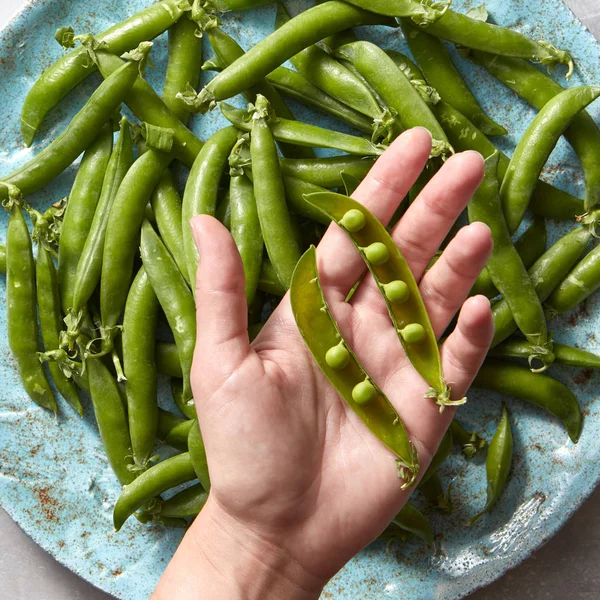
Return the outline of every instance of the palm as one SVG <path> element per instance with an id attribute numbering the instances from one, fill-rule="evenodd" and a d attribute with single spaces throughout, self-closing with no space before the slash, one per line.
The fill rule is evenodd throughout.
<path id="1" fill-rule="evenodd" d="M 411 493 L 401 491 L 394 465 L 394 456 L 368 430 L 343 401 L 318 369 L 297 331 L 287 296 L 250 348 L 240 319 L 223 332 L 224 321 L 203 319 L 203 306 L 199 306 L 199 340 L 194 370 L 194 390 L 212 477 L 211 499 L 244 527 L 260 529 L 261 535 L 285 547 L 288 553 L 309 571 L 323 577 L 328 577 L 383 530 Z M 367 276 L 349 304 L 343 299 L 365 265 L 341 232 L 332 227 L 319 248 L 319 269 L 328 301 L 344 335 L 373 379 L 378 382 L 398 411 L 418 451 L 422 469 L 426 467 L 452 417 L 449 409 L 441 416 L 432 401 L 423 398 L 427 386 L 406 359 L 377 288 Z M 489 233 L 482 226 L 461 233 L 463 239 L 451 245 L 433 269 L 421 279 L 422 291 L 436 331 L 441 334 L 463 303 L 476 275 L 486 262 L 490 249 Z M 439 188 L 440 202 L 451 196 L 452 205 L 428 216 L 434 224 L 421 244 L 411 231 L 434 204 L 416 201 L 393 233 L 418 279 L 477 185 L 482 172 L 471 155 L 471 173 L 453 173 L 451 162 L 431 185 L 430 198 Z M 461 395 L 478 369 L 491 334 L 488 303 L 476 298 L 464 308 L 457 330 L 444 346 L 444 373 Z M 421 150 L 406 158 L 403 179 L 382 185 L 381 180 L 389 176 L 384 158 L 356 195 L 384 221 L 390 218 L 405 190 L 411 186 L 429 152 L 423 132 L 405 134 L 421 141 Z M 244 308 L 239 295 L 239 259 L 232 250 L 231 272 L 218 274 L 228 280 L 229 312 Z M 203 286 L 203 269 L 211 269 L 204 247 L 198 287 Z M 228 244 L 232 245 L 216 221 L 206 224 Z M 213 336 L 213 344 L 203 343 L 202 335 Z M 199 299 L 208 291 L 200 289 Z"/>

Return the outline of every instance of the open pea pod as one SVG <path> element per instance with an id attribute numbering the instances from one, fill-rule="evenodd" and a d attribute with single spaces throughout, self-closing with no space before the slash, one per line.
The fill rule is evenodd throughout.
<path id="1" fill-rule="evenodd" d="M 398 475 L 404 482 L 401 488 L 405 489 L 414 485 L 419 471 L 419 461 L 417 453 L 398 414 L 386 396 L 376 385 L 355 356 L 344 339 L 332 315 L 323 295 L 318 273 L 315 248 L 311 247 L 303 256 L 297 265 L 292 280 L 290 295 L 292 308 L 299 330 L 320 368 L 342 397 L 367 426 L 397 457 Z"/>
<path id="2" fill-rule="evenodd" d="M 417 284 L 408 264 L 383 224 L 361 204 L 346 196 L 329 192 L 305 195 L 306 201 L 319 209 L 343 229 L 356 246 L 378 285 L 399 338 L 409 359 L 415 368 L 431 387 L 425 396 L 436 400 L 441 412 L 447 407 L 466 403 L 466 398 L 454 401 L 450 399 L 451 391 L 444 378 L 441 365 L 441 361 L 437 340 Z"/>

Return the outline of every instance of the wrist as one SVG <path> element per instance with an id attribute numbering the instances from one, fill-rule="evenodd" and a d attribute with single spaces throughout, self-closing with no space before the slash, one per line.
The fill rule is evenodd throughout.
<path id="1" fill-rule="evenodd" d="M 201 599 L 220 600 L 317 600 L 325 583 L 309 573 L 300 565 L 281 547 L 272 543 L 238 522 L 220 509 L 217 504 L 209 500 L 189 530 L 157 588 L 152 600 L 175 597 L 181 600 Z"/>

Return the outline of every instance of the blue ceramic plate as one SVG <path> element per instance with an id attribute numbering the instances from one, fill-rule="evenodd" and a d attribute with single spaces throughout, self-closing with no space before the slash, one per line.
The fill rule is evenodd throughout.
<path id="1" fill-rule="evenodd" d="M 464 524 L 485 502 L 484 467 L 454 455 L 441 473 L 446 483 L 452 480 L 456 511 L 450 518 L 431 515 L 437 535 L 434 549 L 416 542 L 391 545 L 376 543 L 356 557 L 328 586 L 324 597 L 344 600 L 369 598 L 444 599 L 459 598 L 499 577 L 551 537 L 591 492 L 600 474 L 600 398 L 600 386 L 594 374 L 556 366 L 551 373 L 575 390 L 585 411 L 586 421 L 580 444 L 573 446 L 560 424 L 541 411 L 517 401 L 508 401 L 513 420 L 516 452 L 512 476 L 500 506 L 469 530 Z M 22 391 L 6 340 L 4 311 L 0 315 L 0 503 L 32 538 L 66 566 L 101 589 L 123 599 L 147 598 L 181 539 L 181 531 L 143 526 L 131 518 L 120 533 L 113 533 L 111 511 L 120 489 L 107 463 L 88 404 L 85 418 L 81 421 L 62 401 L 60 418 L 54 419 L 30 402 Z M 45 122 L 33 149 L 24 149 L 19 133 L 19 114 L 24 96 L 39 74 L 63 53 L 52 37 L 56 28 L 69 23 L 79 32 L 99 31 L 149 4 L 151 0 L 108 0 L 92 3 L 75 0 L 32 1 L 0 35 L 0 99 L 2 107 L 0 126 L 0 175 L 8 173 L 28 159 L 63 129 L 67 118 L 81 106 L 99 80 L 95 75 L 75 90 Z M 494 21 L 571 51 L 579 66 L 571 84 L 600 83 L 600 46 L 560 0 L 489 0 L 486 4 Z M 512 131 L 502 145 L 510 152 L 535 113 L 480 69 L 459 62 L 467 80 L 491 116 Z M 585 307 L 553 324 L 557 340 L 600 351 L 594 331 L 600 324 L 600 299 L 591 299 Z M 273 7 L 224 17 L 224 29 L 249 46 L 271 31 L 274 21 Z M 469 425 L 491 437 L 501 412 L 500 398 L 473 392 L 460 417 Z M 548 178 L 575 193 L 582 194 L 582 178 L 577 159 L 562 142 L 549 164 Z M 41 208 L 68 194 L 75 172 L 75 166 L 30 201 Z M 148 73 L 153 85 L 161 86 L 166 55 L 165 35 L 157 41 L 152 55 L 157 66 Z M 398 31 L 372 29 L 359 33 L 387 47 L 404 48 Z M 195 129 L 203 139 L 224 123 L 217 111 L 195 121 Z M 294 105 L 298 117 L 342 129 L 342 125 Z M 568 231 L 572 224 L 551 224 L 551 240 Z M 311 5 L 309 1 L 297 0 L 288 3 L 292 14 Z M 455 0 L 456 9 L 466 10 L 480 1 Z M 6 215 L 1 214 L 0 241 L 5 237 Z M 0 302 L 4 303 L 4 281 L 0 283 Z M 591 111 L 599 118 L 599 102 Z"/>

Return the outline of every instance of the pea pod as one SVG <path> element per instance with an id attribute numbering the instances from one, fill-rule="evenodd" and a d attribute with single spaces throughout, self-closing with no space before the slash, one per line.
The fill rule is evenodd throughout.
<path id="1" fill-rule="evenodd" d="M 305 181 L 284 175 L 283 179 L 286 194 L 286 198 L 289 209 L 297 215 L 305 217 L 323 225 L 328 226 L 332 220 L 319 210 L 306 201 L 305 196 L 312 193 L 327 192 L 325 188 Z"/>
<path id="2" fill-rule="evenodd" d="M 541 302 L 544 303 L 581 257 L 591 237 L 591 233 L 588 227 L 584 226 L 576 229 L 557 241 L 529 270 L 529 275 L 534 285 L 537 294 Z M 492 311 L 495 327 L 495 332 L 492 347 L 496 346 L 509 337 L 518 329 L 507 301 L 503 299 L 492 305 Z"/>
<path id="3" fill-rule="evenodd" d="M 59 338 L 62 327 L 62 319 L 57 274 L 50 249 L 42 242 L 38 242 L 38 250 L 36 264 L 36 281 L 38 312 L 43 343 L 45 350 L 53 350 L 59 348 Z M 56 362 L 52 361 L 48 365 L 51 376 L 57 389 L 64 399 L 76 410 L 79 415 L 83 416 L 83 410 L 77 389 L 72 380 L 66 377 Z"/>
<path id="4" fill-rule="evenodd" d="M 338 31 L 359 25 L 378 24 L 394 24 L 389 20 L 336 0 L 332 0 L 304 11 L 261 41 L 214 78 L 196 97 L 183 98 L 194 112 L 205 112 L 214 107 L 216 102 L 230 98 L 256 84 L 291 57 L 320 40 Z"/>
<path id="5" fill-rule="evenodd" d="M 198 515 L 206 503 L 208 496 L 200 484 L 195 484 L 185 489 L 167 500 L 162 502 L 160 508 L 159 516 L 169 518 L 192 518 Z"/>
<path id="6" fill-rule="evenodd" d="M 364 179 L 374 164 L 374 160 L 350 155 L 338 156 L 314 159 L 281 159 L 281 169 L 284 176 L 298 179 L 325 188 L 337 188 L 343 186 L 342 172 L 348 174 L 361 180 Z"/>
<path id="7" fill-rule="evenodd" d="M 195 479 L 195 475 L 190 458 L 189 453 L 182 453 L 158 463 L 139 475 L 136 479 L 124 487 L 115 505 L 113 512 L 113 521 L 115 530 L 119 531 L 128 518 L 145 504 L 162 493 L 177 486 Z"/>
<path id="8" fill-rule="evenodd" d="M 432 387 L 427 393 L 427 397 L 434 398 L 442 412 L 446 406 L 462 405 L 467 399 L 450 400 L 451 391 L 445 380 L 442 372 L 440 355 L 436 338 L 417 284 L 405 259 L 385 228 L 364 206 L 347 196 L 326 192 L 307 196 L 306 200 L 321 210 L 343 229 L 356 246 L 373 276 L 387 305 L 390 316 L 407 356 L 415 368 Z"/>
<path id="9" fill-rule="evenodd" d="M 197 417 L 194 399 L 188 399 L 184 398 L 182 380 L 179 378 L 173 378 L 171 381 L 171 391 L 175 404 L 182 414 L 189 420 L 195 420 Z"/>
<path id="10" fill-rule="evenodd" d="M 184 452 L 188 451 L 188 443 L 189 433 L 193 425 L 193 421 L 189 420 L 186 420 L 172 428 L 166 435 L 163 440 L 165 444 L 179 450 Z"/>
<path id="11" fill-rule="evenodd" d="M 586 107 L 600 96 L 600 88 L 585 86 L 565 90 L 553 98 L 543 107 L 519 142 L 512 157 L 502 183 L 501 192 L 504 210 L 509 231 L 513 234 L 518 227 L 529 204 L 540 174 L 551 153 L 565 130 L 576 116 Z"/>
<path id="12" fill-rule="evenodd" d="M 0 244 L 0 273 L 6 274 L 6 247 L 4 244 Z"/>
<path id="13" fill-rule="evenodd" d="M 196 324 L 195 303 L 191 292 L 168 251 L 147 220 L 142 226 L 140 249 L 143 263 L 151 284 L 172 330 L 177 345 L 184 382 L 184 396 L 186 400 L 193 398 L 190 382 L 190 375 L 196 336 Z"/>
<path id="14" fill-rule="evenodd" d="M 13 198 L 7 229 L 6 278 L 7 299 L 6 299 L 8 342 L 23 386 L 30 398 L 40 406 L 58 413 L 58 408 L 41 363 L 38 359 L 39 350 L 35 276 L 35 265 L 32 250 L 31 238 L 18 200 Z M 12 196 L 16 192 L 10 188 L 9 192 Z"/>
<path id="15" fill-rule="evenodd" d="M 453 433 L 449 428 L 444 435 L 440 443 L 436 452 L 432 458 L 428 467 L 421 479 L 418 487 L 420 487 L 428 482 L 439 469 L 449 456 L 452 449 L 453 441 Z"/>
<path id="16" fill-rule="evenodd" d="M 233 126 L 217 131 L 207 142 L 194 163 L 187 182 L 183 198 L 182 213 L 182 223 L 183 245 L 186 258 L 187 268 L 183 274 L 188 283 L 194 286 L 199 257 L 193 238 L 190 226 L 190 219 L 199 214 L 206 214 L 214 216 L 216 208 L 219 184 L 230 153 L 237 139 L 238 133 Z"/>
<path id="17" fill-rule="evenodd" d="M 422 513 L 411 504 L 407 503 L 395 517 L 392 522 L 403 530 L 412 533 L 424 541 L 428 544 L 433 543 L 434 537 L 433 531 L 430 523 Z"/>
<path id="18" fill-rule="evenodd" d="M 407 19 L 401 19 L 401 25 L 405 39 L 411 51 L 423 73 L 428 84 L 437 90 L 443 100 L 453 106 L 471 120 L 485 135 L 503 135 L 507 133 L 506 129 L 493 121 L 484 111 L 455 66 L 442 41 L 420 29 Z"/>
<path id="19" fill-rule="evenodd" d="M 284 185 L 279 166 L 279 159 L 271 130 L 270 113 L 270 105 L 264 97 L 258 96 L 253 121 L 251 144 L 251 154 L 254 177 L 254 193 L 262 235 L 267 252 L 279 279 L 285 287 L 289 288 L 294 269 L 300 257 L 300 250 L 294 236 L 292 221 L 287 208 Z"/>
<path id="20" fill-rule="evenodd" d="M 463 115 L 447 103 L 440 101 L 434 105 L 432 109 L 446 133 L 456 151 L 477 150 L 485 159 L 499 150 Z M 569 194 L 542 181 L 538 179 L 529 208 L 533 213 L 550 219 L 565 220 L 573 219 L 584 213 L 584 206 L 582 201 Z M 499 164 L 499 177 L 504 178 L 510 162 L 509 158 L 501 153 Z"/>
<path id="21" fill-rule="evenodd" d="M 271 0 L 210 0 L 209 5 L 215 10 L 223 12 L 232 11 L 238 11 L 256 8 L 271 3 Z"/>
<path id="22" fill-rule="evenodd" d="M 155 338 L 159 304 L 143 266 L 139 271 L 130 288 L 126 304 L 123 323 L 123 363 L 127 384 L 126 388 L 129 426 L 134 462 L 138 468 L 145 469 L 152 454 L 157 432 L 158 420 L 157 376 L 155 362 Z"/>
<path id="23" fill-rule="evenodd" d="M 512 363 L 490 359 L 485 361 L 473 383 L 473 387 L 487 390 L 525 400 L 546 410 L 560 420 L 565 427 L 571 440 L 576 444 L 580 436 L 582 424 L 582 415 L 580 407 L 573 393 L 562 383 L 545 375 L 533 374 L 527 367 Z"/>
<path id="24" fill-rule="evenodd" d="M 174 377 L 182 378 L 181 365 L 177 345 L 163 342 L 156 342 L 156 355 L 155 360 L 157 368 L 160 373 Z"/>
<path id="25" fill-rule="evenodd" d="M 450 430 L 453 436 L 453 443 L 460 445 L 464 456 L 469 459 L 474 457 L 478 451 L 486 447 L 487 441 L 476 433 L 469 432 L 468 430 L 455 419 L 454 418 L 450 425 Z M 529 349 L 528 344 L 526 349 Z"/>
<path id="26" fill-rule="evenodd" d="M 483 52 L 472 52 L 467 56 L 476 63 L 485 67 L 488 71 L 538 110 L 542 109 L 551 99 L 562 92 L 564 88 L 550 77 L 524 60 L 493 55 Z M 573 120 L 571 124 L 564 132 L 565 137 L 573 147 L 582 165 L 586 184 L 585 207 L 589 212 L 600 200 L 600 130 L 590 115 L 583 110 Z"/>
<path id="27" fill-rule="evenodd" d="M 191 461 L 195 472 L 198 479 L 206 491 L 210 490 L 211 484 L 205 448 L 199 425 L 197 420 L 195 420 L 189 431 L 188 440 L 188 445 Z"/>
<path id="28" fill-rule="evenodd" d="M 548 336 L 544 311 L 533 282 L 514 246 L 503 213 L 499 191 L 500 187 L 498 176 L 499 153 L 496 153 L 485 161 L 485 173 L 483 181 L 468 207 L 469 219 L 471 223 L 478 221 L 485 223 L 490 229 L 493 242 L 493 249 L 487 267 L 493 282 L 510 308 L 514 321 L 527 338 L 531 345 L 530 363 L 535 359 L 541 360 L 544 370 L 551 365 L 554 359 L 551 340 Z"/>
<path id="29" fill-rule="evenodd" d="M 164 442 L 171 431 L 175 428 L 189 422 L 189 420 L 179 416 L 169 411 L 159 408 L 158 415 L 157 440 Z"/>
<path id="30" fill-rule="evenodd" d="M 103 128 L 91 146 L 85 151 L 72 187 L 62 225 L 58 248 L 58 279 L 62 308 L 65 315 L 72 306 L 75 282 L 78 264 L 91 228 L 94 216 L 101 194 L 103 182 L 110 158 L 113 144 L 113 134 L 112 123 L 108 122 Z"/>
<path id="31" fill-rule="evenodd" d="M 112 119 L 117 110 L 132 87 L 138 73 L 138 65 L 135 61 L 125 64 L 99 86 L 85 105 L 73 119 L 64 131 L 48 146 L 24 165 L 2 180 L 16 186 L 26 195 L 35 192 L 53 180 L 65 170 L 90 144 L 97 137 L 105 123 Z M 4 190 L 0 191 L 1 199 Z"/>
<path id="32" fill-rule="evenodd" d="M 421 483 L 418 488 L 419 490 L 431 505 L 435 508 L 447 514 L 452 513 L 452 502 L 450 494 L 450 488 L 444 490 L 441 479 L 437 473 L 435 473 L 426 481 Z"/>
<path id="33" fill-rule="evenodd" d="M 382 154 L 385 148 L 374 144 L 364 138 L 333 131 L 305 123 L 278 118 L 271 126 L 274 138 L 279 142 L 284 142 L 318 148 L 329 148 L 361 156 L 378 156 Z M 247 112 L 233 107 L 225 103 L 220 103 L 220 109 L 223 114 L 234 126 L 242 131 L 251 132 L 252 126 Z"/>
<path id="34" fill-rule="evenodd" d="M 336 50 L 336 55 L 348 60 L 369 83 L 381 97 L 387 106 L 394 111 L 397 115 L 401 129 L 408 129 L 419 126 L 427 128 L 433 135 L 433 147 L 432 156 L 447 156 L 453 152 L 445 133 L 425 101 L 413 86 L 410 81 L 391 58 L 381 49 L 373 43 L 365 41 L 359 41 L 342 46 Z"/>
<path id="35" fill-rule="evenodd" d="M 258 283 L 258 289 L 263 292 L 281 298 L 286 295 L 287 289 L 281 282 L 271 262 L 266 257 L 263 261 Z"/>
<path id="36" fill-rule="evenodd" d="M 86 360 L 86 368 L 90 394 L 103 446 L 111 466 L 121 484 L 126 485 L 134 480 L 131 458 L 131 442 L 128 425 L 128 421 L 116 381 L 101 359 Z"/>
<path id="37" fill-rule="evenodd" d="M 513 440 L 511 428 L 507 410 L 505 404 L 503 404 L 502 418 L 489 446 L 486 462 L 487 494 L 487 500 L 484 509 L 469 521 L 469 526 L 471 526 L 476 522 L 495 505 L 504 490 L 512 464 L 513 450 Z"/>
<path id="38" fill-rule="evenodd" d="M 406 489 L 414 485 L 419 472 L 419 462 L 418 455 L 397 412 L 387 398 L 367 373 L 345 341 L 326 303 L 320 284 L 316 262 L 316 251 L 312 246 L 298 263 L 293 277 L 290 296 L 293 313 L 300 332 L 320 368 L 351 409 L 357 414 L 374 435 L 396 455 L 399 476 L 403 481 L 402 488 Z"/>
<path id="39" fill-rule="evenodd" d="M 553 351 L 555 355 L 555 363 L 582 368 L 600 368 L 600 356 L 591 352 L 575 347 L 554 343 Z M 523 340 L 517 339 L 509 339 L 491 350 L 487 355 L 491 357 L 502 358 L 527 358 L 527 345 Z"/>
<path id="40" fill-rule="evenodd" d="M 70 52 L 47 69 L 35 83 L 26 97 L 21 115 L 21 127 L 23 138 L 27 146 L 30 146 L 40 125 L 48 112 L 82 81 L 95 72 L 96 66 L 90 63 L 86 48 L 80 47 Z M 179 19 L 190 8 L 188 0 L 162 0 L 135 14 L 121 23 L 117 23 L 97 37 L 98 42 L 105 43 L 108 51 L 118 55 L 134 48 L 142 42 L 153 39 L 165 31 Z"/>

